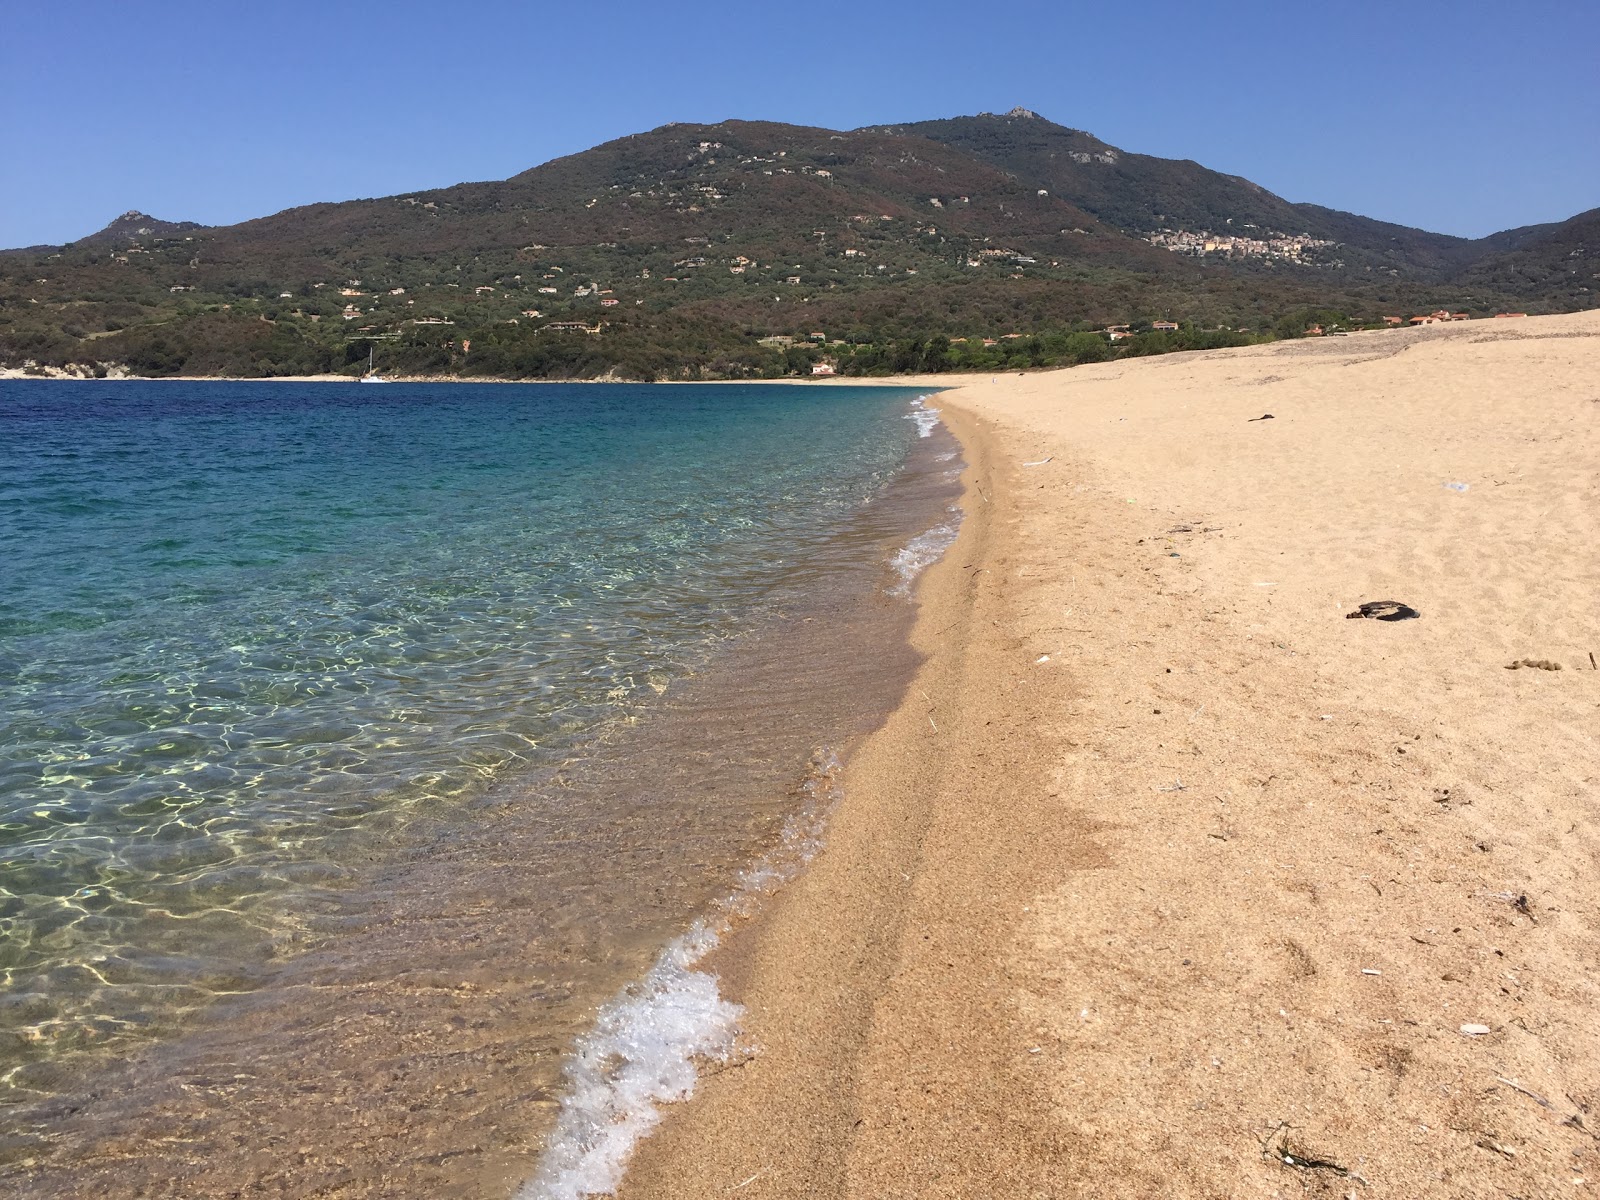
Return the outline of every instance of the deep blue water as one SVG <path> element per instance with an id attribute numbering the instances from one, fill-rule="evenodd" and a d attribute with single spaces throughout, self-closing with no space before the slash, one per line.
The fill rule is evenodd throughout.
<path id="1" fill-rule="evenodd" d="M 514 773 L 552 761 L 608 717 L 663 688 L 761 613 L 806 556 L 897 471 L 918 429 L 905 418 L 913 393 L 901 389 L 610 385 L 492 386 L 2 381 L 0 401 L 0 1084 L 13 1064 L 110 1039 L 251 983 L 250 970 L 293 943 L 304 898 L 345 878 L 351 854 Z"/>

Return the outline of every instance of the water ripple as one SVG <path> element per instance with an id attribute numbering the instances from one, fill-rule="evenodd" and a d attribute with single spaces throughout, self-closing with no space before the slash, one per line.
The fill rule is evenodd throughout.
<path id="1" fill-rule="evenodd" d="M 459 803 L 510 772 L 556 762 L 601 721 L 692 670 L 787 587 L 787 572 L 893 474 L 907 451 L 906 395 L 849 389 L 594 387 L 386 387 L 227 384 L 6 383 L 0 397 L 0 725 L 0 1098 L 48 1090 L 52 1057 L 167 1028 L 212 995 L 250 988 L 276 960 L 314 939 L 312 915 L 354 862 L 384 851 L 412 815 Z"/>

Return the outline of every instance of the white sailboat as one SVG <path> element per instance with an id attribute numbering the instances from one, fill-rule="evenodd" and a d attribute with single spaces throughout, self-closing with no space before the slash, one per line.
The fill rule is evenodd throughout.
<path id="1" fill-rule="evenodd" d="M 374 348 L 369 345 L 369 368 L 367 373 L 360 378 L 359 382 L 364 383 L 388 383 L 390 381 L 375 372 L 373 361 Z"/>

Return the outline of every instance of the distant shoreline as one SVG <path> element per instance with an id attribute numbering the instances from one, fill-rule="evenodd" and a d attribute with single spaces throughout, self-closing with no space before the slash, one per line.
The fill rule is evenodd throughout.
<path id="1" fill-rule="evenodd" d="M 609 384 L 695 386 L 761 385 L 773 384 L 815 386 L 923 386 L 929 375 L 863 376 L 791 377 L 769 379 L 665 380 L 652 381 L 602 378 L 549 378 L 537 379 L 471 376 L 406 376 L 384 377 L 384 384 L 486 384 L 531 385 Z M 143 382 L 286 383 L 360 383 L 360 377 L 339 375 L 267 376 L 257 377 L 207 376 L 161 376 L 111 375 L 101 378 L 58 373 L 46 375 L 32 374 L 18 368 L 0 368 L 0 381 L 21 380 L 68 383 Z M 950 373 L 948 386 L 994 372 L 981 372 L 972 374 Z"/>
<path id="2" fill-rule="evenodd" d="M 1066 365 L 1023 367 L 988 367 L 980 370 L 923 372 L 889 375 L 841 375 L 727 379 L 626 379 L 606 376 L 525 378 L 469 375 L 408 375 L 383 376 L 384 384 L 660 384 L 706 386 L 773 384 L 812 386 L 873 386 L 954 387 L 1006 377 L 1045 375 L 1139 362 L 1143 359 L 1195 358 L 1231 349 L 1248 351 L 1252 347 L 1171 348 L 1159 353 L 1117 357 Z M 1488 339 L 1531 336 L 1515 331 L 1529 320 L 1560 318 L 1525 318 L 1513 323 L 1485 318 L 1461 323 L 1454 322 L 1397 328 L 1364 329 L 1257 343 L 1257 347 L 1313 345 L 1336 339 L 1405 338 L 1403 345 L 1455 335 L 1468 328 Z M 258 376 L 187 375 L 145 376 L 119 373 L 98 377 L 72 373 L 52 366 L 39 373 L 20 367 L 0 367 L 0 380 L 38 380 L 72 382 L 359 383 L 361 376 L 330 374 Z"/>

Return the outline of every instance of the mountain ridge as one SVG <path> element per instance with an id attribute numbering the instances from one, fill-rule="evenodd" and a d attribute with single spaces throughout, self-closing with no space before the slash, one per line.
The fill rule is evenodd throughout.
<path id="1" fill-rule="evenodd" d="M 838 130 L 741 119 L 661 125 L 533 166 L 508 178 L 286 209 L 225 227 L 162 221 L 132 210 L 74 245 L 0 254 L 0 363 L 125 362 L 151 372 L 184 367 L 266 374 L 345 366 L 379 338 L 395 342 L 397 358 L 418 370 L 488 369 L 597 372 L 625 361 L 638 371 L 793 372 L 814 364 L 790 344 L 892 345 L 1000 345 L 1004 337 L 1068 336 L 1123 322 L 1283 336 L 1317 325 L 1434 310 L 1566 309 L 1590 305 L 1587 215 L 1468 241 L 1282 198 L 1253 182 L 1185 161 L 1135 154 L 1021 108 L 994 114 Z"/>
<path id="2" fill-rule="evenodd" d="M 1023 120 L 979 116 L 950 118 L 905 124 L 894 128 L 956 145 L 1056 192 L 1103 220 L 1128 232 L 1147 234 L 1175 226 L 1219 231 L 1218 227 L 1252 225 L 1334 241 L 1360 251 L 1359 265 L 1393 268 L 1396 263 L 1393 242 L 1404 240 L 1402 259 L 1422 259 L 1432 271 L 1457 265 L 1451 252 L 1472 245 L 1471 241 L 1311 204 L 1292 202 L 1243 177 L 1214 171 L 1191 159 L 1163 159 L 1120 149 L 1087 132 L 1038 118 Z"/>

